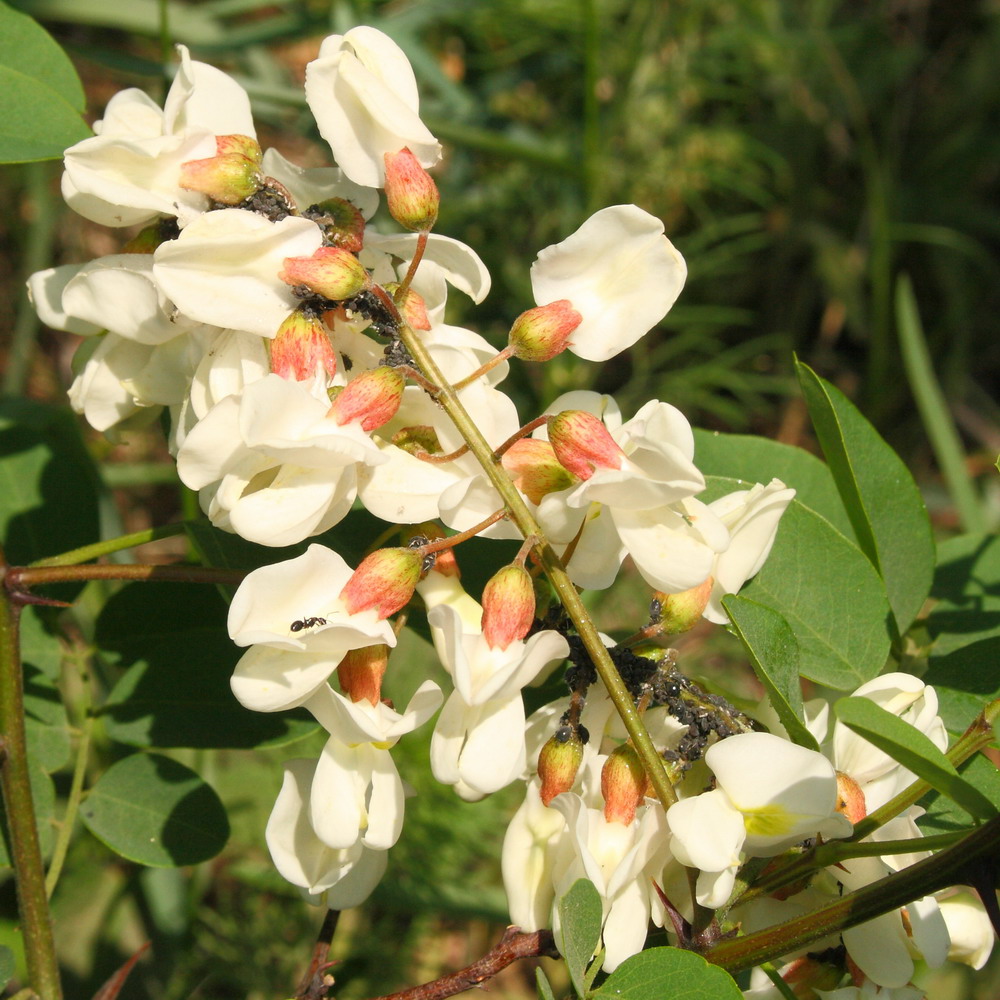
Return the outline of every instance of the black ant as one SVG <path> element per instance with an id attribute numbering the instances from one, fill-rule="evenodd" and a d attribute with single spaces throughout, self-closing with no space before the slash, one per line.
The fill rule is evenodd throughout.
<path id="1" fill-rule="evenodd" d="M 308 617 L 304 619 L 293 621 L 290 626 L 291 632 L 297 632 L 314 627 L 327 624 L 327 619 L 320 617 Z"/>

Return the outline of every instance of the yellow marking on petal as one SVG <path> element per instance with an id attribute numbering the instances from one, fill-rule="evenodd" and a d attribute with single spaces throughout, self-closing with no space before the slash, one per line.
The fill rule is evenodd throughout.
<path id="1" fill-rule="evenodd" d="M 789 834 L 795 827 L 797 817 L 782 806 L 773 804 L 743 811 L 747 835 L 762 837 L 771 837 Z"/>
<path id="2" fill-rule="evenodd" d="M 383 750 L 387 750 L 391 749 L 394 745 L 394 741 L 374 741 L 370 744 L 376 749 Z"/>

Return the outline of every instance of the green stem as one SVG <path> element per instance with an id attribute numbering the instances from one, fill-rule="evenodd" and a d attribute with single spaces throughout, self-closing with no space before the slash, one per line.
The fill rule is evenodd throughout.
<path id="1" fill-rule="evenodd" d="M 29 980 L 41 1000 L 60 1000 L 62 994 L 45 883 L 45 874 L 35 820 L 25 732 L 22 674 L 19 643 L 19 620 L 21 607 L 0 586 L 0 736 L 2 755 L 0 762 L 0 778 L 17 893 L 19 914 Z"/>
<path id="2" fill-rule="evenodd" d="M 148 529 L 85 546 L 30 563 L 31 568 L 76 565 L 121 550 L 138 546 L 150 542 L 184 533 L 188 522 L 179 523 Z"/>
<path id="3" fill-rule="evenodd" d="M 440 389 L 436 400 L 448 414 L 478 460 L 509 511 L 509 517 L 525 539 L 534 536 L 539 540 L 533 550 L 574 624 L 595 667 L 641 759 L 658 798 L 666 810 L 675 802 L 676 798 L 661 759 L 637 711 L 632 698 L 612 661 L 583 603 L 564 566 L 491 448 L 461 403 L 455 390 L 441 372 L 419 337 L 404 324 L 400 329 L 400 337 L 416 364 Z"/>
<path id="4" fill-rule="evenodd" d="M 973 881 L 971 873 L 975 863 L 987 858 L 996 859 L 1000 842 L 1000 816 L 977 828 L 958 844 L 918 863 L 838 899 L 826 906 L 795 919 L 747 936 L 723 941 L 704 953 L 704 957 L 732 974 L 751 968 L 803 947 L 816 940 L 866 922 L 924 896 L 956 884 L 967 884 Z"/>
<path id="5" fill-rule="evenodd" d="M 58 882 L 72 836 L 77 812 L 82 798 L 92 732 L 94 725 L 94 717 L 88 714 L 84 720 L 79 741 L 71 786 L 63 818 L 46 877 L 46 896 L 50 898 Z"/>

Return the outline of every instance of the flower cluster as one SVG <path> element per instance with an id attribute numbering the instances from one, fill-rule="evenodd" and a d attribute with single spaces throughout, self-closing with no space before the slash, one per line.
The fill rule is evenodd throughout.
<path id="1" fill-rule="evenodd" d="M 825 755 L 795 745 L 685 680 L 662 650 L 655 656 L 607 641 L 655 745 L 669 765 L 679 800 L 664 812 L 573 628 L 554 610 L 538 622 L 527 549 L 493 577 L 478 601 L 463 589 L 447 532 L 515 538 L 498 486 L 439 401 L 444 378 L 580 588 L 607 588 L 627 555 L 654 592 L 652 630 L 680 632 L 699 619 L 727 622 L 721 600 L 761 569 L 794 491 L 775 479 L 705 502 L 690 424 L 674 406 L 653 399 L 626 421 L 612 398 L 587 391 L 566 394 L 525 427 L 501 387 L 511 358 L 544 363 L 564 350 L 601 362 L 630 347 L 664 317 L 685 284 L 686 265 L 657 220 L 632 204 L 600 210 L 567 239 L 540 252 L 530 271 L 535 305 L 514 319 L 505 350 L 444 321 L 449 285 L 479 302 L 489 293 L 490 276 L 472 248 L 434 233 L 439 194 L 428 173 L 442 149 L 420 119 L 415 77 L 403 52 L 384 33 L 363 27 L 327 38 L 306 72 L 306 99 L 338 166 L 305 170 L 257 142 L 246 93 L 228 76 L 181 53 L 181 64 L 162 111 L 137 90 L 116 95 L 91 138 L 66 151 L 63 192 L 72 209 L 112 228 L 138 227 L 118 254 L 36 273 L 28 287 L 46 323 L 83 336 L 70 400 L 96 429 L 117 434 L 166 410 L 178 472 L 215 526 L 267 547 L 299 544 L 336 526 L 356 503 L 401 530 L 401 545 L 372 552 L 356 569 L 324 544 L 248 574 L 231 604 L 228 631 L 244 652 L 232 678 L 233 693 L 246 708 L 266 713 L 304 706 L 329 735 L 320 759 L 290 761 L 265 836 L 277 868 L 312 900 L 340 910 L 362 902 L 380 879 L 403 824 L 404 787 L 390 754 L 395 743 L 437 713 L 430 751 L 433 775 L 472 801 L 522 778 L 528 795 L 507 832 L 502 861 L 513 921 L 528 929 L 559 925 L 554 900 L 584 874 L 604 899 L 605 969 L 642 949 L 648 925 L 684 912 L 685 868 L 696 869 L 697 903 L 715 908 L 728 903 L 740 866 L 815 838 L 839 838 L 910 776 L 835 727 Z M 843 936 L 851 962 L 870 981 L 893 988 L 909 981 L 914 951 L 933 963 L 947 952 L 944 909 L 931 899 Z M 390 619 L 417 596 L 452 690 L 426 680 L 399 712 L 382 693 L 396 632 Z M 943 735 L 931 690 L 903 674 L 861 689 L 939 741 Z M 867 883 L 898 862 L 889 857 L 852 862 L 779 904 L 800 909 L 820 894 Z M 568 696 L 525 718 L 522 689 L 568 658 Z M 744 926 L 773 922 L 777 900 L 747 905 Z M 402 233 L 375 228 L 380 192 Z M 885 836 L 917 836 L 911 810 Z M 430 358 L 437 375 L 414 362 L 406 337 Z"/>

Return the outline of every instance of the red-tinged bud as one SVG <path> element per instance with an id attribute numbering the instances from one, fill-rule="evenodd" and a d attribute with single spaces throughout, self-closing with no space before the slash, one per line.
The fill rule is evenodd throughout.
<path id="1" fill-rule="evenodd" d="M 577 481 L 573 476 L 558 460 L 550 443 L 540 439 L 522 438 L 513 444 L 502 456 L 502 464 L 519 490 L 535 504 L 539 504 L 545 495 L 567 488 Z"/>
<path id="2" fill-rule="evenodd" d="M 570 301 L 563 299 L 522 313 L 513 323 L 509 336 L 509 343 L 514 349 L 514 356 L 522 360 L 541 362 L 547 361 L 559 354 L 568 346 L 570 335 L 582 321 L 582 315 L 574 309 Z"/>
<path id="3" fill-rule="evenodd" d="M 285 319 L 270 344 L 271 371 L 288 380 L 303 381 L 311 379 L 320 371 L 331 377 L 337 372 L 337 357 L 331 344 L 326 326 L 322 321 L 297 310 Z"/>
<path id="4" fill-rule="evenodd" d="M 303 214 L 318 224 L 323 232 L 325 244 L 357 254 L 362 250 L 366 223 L 363 214 L 355 205 L 343 198 L 333 198 L 311 207 Z"/>
<path id="5" fill-rule="evenodd" d="M 339 595 L 350 615 L 374 609 L 380 618 L 388 618 L 408 603 L 420 578 L 423 558 L 418 550 L 409 548 L 386 548 L 377 550 L 366 557 L 352 575 Z"/>
<path id="6" fill-rule="evenodd" d="M 541 784 L 540 795 L 543 805 L 548 806 L 556 796 L 572 788 L 584 755 L 584 743 L 577 729 L 568 725 L 560 727 L 556 732 L 544 745 L 539 754 L 537 770 Z"/>
<path id="7" fill-rule="evenodd" d="M 219 204 L 238 205 L 258 191 L 263 183 L 260 167 L 262 154 L 259 144 L 250 137 L 242 135 L 216 136 L 216 156 L 203 159 L 188 161 L 181 165 L 179 186 L 185 189 L 203 193 Z"/>
<path id="8" fill-rule="evenodd" d="M 351 298 L 370 285 L 370 276 L 354 254 L 340 247 L 319 247 L 311 257 L 293 257 L 285 258 L 282 270 L 277 277 L 291 286 L 304 286 L 319 295 L 331 301 L 338 301 Z"/>
<path id="9" fill-rule="evenodd" d="M 427 313 L 425 300 L 422 296 L 411 288 L 408 288 L 401 302 L 397 302 L 397 307 L 406 322 L 412 329 L 426 331 L 431 329 L 431 324 Z M 399 283 L 391 282 L 384 285 L 385 290 L 394 297 L 399 287 Z"/>
<path id="10" fill-rule="evenodd" d="M 411 425 L 401 429 L 392 436 L 391 441 L 396 447 L 411 454 L 417 454 L 424 453 L 433 455 L 443 450 L 434 427 L 430 425 Z"/>
<path id="11" fill-rule="evenodd" d="M 609 756 L 602 769 L 601 780 L 602 795 L 605 801 L 604 816 L 608 822 L 620 822 L 627 827 L 633 821 L 637 808 L 642 802 L 647 785 L 647 777 L 637 752 L 630 744 L 623 744 L 615 749 Z"/>
<path id="12" fill-rule="evenodd" d="M 386 177 L 384 187 L 388 209 L 394 220 L 407 229 L 417 232 L 431 230 L 437 219 L 440 197 L 436 184 L 409 149 L 405 147 L 397 153 L 384 155 Z"/>
<path id="13" fill-rule="evenodd" d="M 482 632 L 489 648 L 505 650 L 512 642 L 523 639 L 533 623 L 535 614 L 535 598 L 532 578 L 523 566 L 512 564 L 500 569 L 486 584 L 483 594 Z"/>
<path id="14" fill-rule="evenodd" d="M 337 668 L 338 679 L 342 690 L 354 702 L 366 700 L 374 706 L 378 704 L 381 698 L 381 683 L 388 665 L 389 647 L 384 644 L 377 644 L 371 646 L 355 649 L 348 652 Z"/>
<path id="15" fill-rule="evenodd" d="M 370 432 L 388 422 L 396 413 L 400 405 L 406 378 L 397 370 L 386 365 L 363 372 L 349 382 L 332 403 L 329 414 L 340 426 L 359 421 L 363 431 Z"/>
<path id="16" fill-rule="evenodd" d="M 837 777 L 837 800 L 836 811 L 847 817 L 855 825 L 867 816 L 867 808 L 863 790 L 853 778 L 844 772 L 838 770 L 836 773 Z"/>
<path id="17" fill-rule="evenodd" d="M 549 418 L 548 429 L 549 438 L 559 462 L 580 480 L 589 479 L 597 468 L 620 468 L 625 455 L 599 418 L 585 411 L 566 410 Z"/>
<path id="18" fill-rule="evenodd" d="M 659 604 L 660 610 L 659 619 L 660 633 L 670 635 L 678 634 L 687 631 L 700 621 L 711 594 L 714 581 L 713 577 L 709 577 L 701 584 L 681 593 L 667 594 L 659 591 L 654 593 L 653 602 Z"/>

